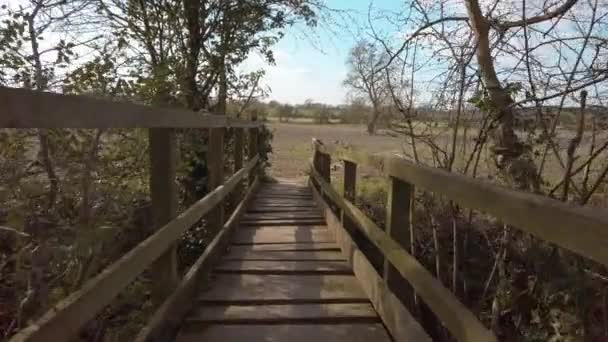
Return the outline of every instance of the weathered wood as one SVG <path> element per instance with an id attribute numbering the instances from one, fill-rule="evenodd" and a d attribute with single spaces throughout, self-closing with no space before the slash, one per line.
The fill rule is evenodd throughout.
<path id="1" fill-rule="evenodd" d="M 133 128 L 200 128 L 223 127 L 252 127 L 260 124 L 222 116 L 196 113 L 188 110 L 145 106 L 126 102 L 119 102 L 94 98 L 86 96 L 46 93 L 23 89 L 0 87 L 0 105 L 2 112 L 0 119 L 0 127 L 5 128 Z"/>
<path id="2" fill-rule="evenodd" d="M 307 226 L 306 228 L 294 227 L 267 227 L 252 229 L 240 228 L 236 233 L 233 240 L 233 244 L 251 244 L 274 243 L 295 243 L 312 242 L 316 243 L 321 242 L 332 242 L 333 240 L 326 228 L 310 228 Z"/>
<path id="3" fill-rule="evenodd" d="M 291 251 L 295 252 L 300 251 L 337 251 L 338 247 L 332 242 L 310 243 L 312 242 L 304 243 L 296 242 L 298 243 L 281 243 L 265 244 L 253 245 L 249 244 L 241 245 L 231 245 L 230 250 L 237 252 L 237 251 L 274 252 L 280 252 Z"/>
<path id="4" fill-rule="evenodd" d="M 261 194 L 261 195 L 257 197 L 272 200 L 281 200 L 285 199 L 290 200 L 290 199 L 297 200 L 310 200 L 312 196 L 308 195 L 301 195 L 281 194 Z"/>
<path id="5" fill-rule="evenodd" d="M 240 223 L 244 226 L 311 226 L 320 225 L 324 223 L 323 219 L 317 218 L 316 219 L 312 218 L 313 219 L 286 219 L 278 220 L 274 219 L 266 220 L 244 220 Z"/>
<path id="6" fill-rule="evenodd" d="M 389 176 L 388 180 L 389 184 L 387 206 L 386 231 L 388 235 L 404 249 L 411 253 L 413 242 L 413 228 L 414 188 L 412 185 L 395 178 Z M 383 276 L 388 286 L 402 301 L 413 313 L 416 310 L 413 290 L 394 267 L 385 259 Z"/>
<path id="7" fill-rule="evenodd" d="M 496 337 L 476 318 L 474 314 L 470 311 L 447 289 L 436 279 L 422 265 L 362 212 L 351 203 L 343 198 L 333 189 L 329 183 L 325 182 L 320 174 L 311 168 L 311 175 L 321 187 L 323 192 L 352 219 L 356 222 L 358 227 L 364 232 L 368 239 L 378 247 L 404 278 L 408 280 L 418 294 L 432 310 L 456 339 L 460 341 L 497 341 Z"/>
<path id="8" fill-rule="evenodd" d="M 315 198 L 324 210 L 325 215 L 329 229 L 333 232 L 344 256 L 346 257 L 362 287 L 387 328 L 396 342 L 403 342 L 418 341 L 422 342 L 431 341 L 431 339 L 413 317 L 407 309 L 386 284 L 363 253 L 357 247 L 357 246 L 349 234 L 340 224 L 339 218 L 335 216 L 321 195 L 313 187 L 313 194 Z"/>
<path id="9" fill-rule="evenodd" d="M 259 199 L 255 201 L 255 205 L 275 206 L 280 207 L 289 207 L 296 206 L 294 207 L 303 206 L 314 206 L 314 202 L 313 204 L 312 201 L 306 200 L 290 200 L 292 199 L 277 200 Z"/>
<path id="10" fill-rule="evenodd" d="M 177 215 L 178 196 L 176 183 L 177 149 L 175 135 L 172 129 L 161 129 L 149 129 L 150 173 L 150 188 L 153 222 L 153 229 L 158 230 L 173 219 Z M 176 246 L 172 245 L 163 256 L 156 260 L 151 270 L 153 281 L 153 300 L 157 303 L 161 302 L 174 290 L 178 283 L 177 258 Z"/>
<path id="11" fill-rule="evenodd" d="M 212 325 L 203 328 L 197 327 L 181 331 L 175 342 L 193 342 L 210 341 L 233 342 L 271 342 L 278 341 L 301 342 L 319 341 L 380 342 L 389 342 L 390 338 L 381 324 L 305 324 L 283 325 L 256 325 L 250 324 L 242 325 L 233 324 L 229 325 Z"/>
<path id="12" fill-rule="evenodd" d="M 258 149 L 259 143 L 259 130 L 257 127 L 249 128 L 248 135 L 248 153 L 249 159 L 256 157 L 259 153 Z M 250 183 L 255 179 L 257 174 L 257 170 L 252 170 L 249 176 L 249 181 Z M 252 117 L 252 122 L 257 122 L 257 114 L 254 113 Z"/>
<path id="13" fill-rule="evenodd" d="M 264 274 L 295 273 L 299 274 L 304 273 L 341 274 L 352 274 L 352 272 L 347 264 L 343 261 L 303 261 L 299 260 L 293 261 L 287 261 L 283 260 L 279 261 L 269 260 L 225 260 L 216 267 L 215 272 L 222 273 L 260 273 Z"/>
<path id="14" fill-rule="evenodd" d="M 349 200 L 353 201 L 356 196 L 356 190 L 357 168 L 357 164 L 353 163 L 349 161 L 344 161 L 344 182 L 343 187 L 344 197 Z"/>
<path id="15" fill-rule="evenodd" d="M 234 143 L 233 147 L 234 151 L 233 153 L 234 163 L 234 168 L 233 172 L 236 173 L 242 168 L 243 164 L 244 138 L 244 130 L 241 128 L 235 128 L 234 131 Z M 239 184 L 233 192 L 232 198 L 232 202 L 235 206 L 239 202 L 242 195 L 243 189 L 243 185 Z"/>
<path id="16" fill-rule="evenodd" d="M 308 219 L 315 218 L 313 219 L 322 218 L 320 211 L 317 210 L 313 211 L 308 211 L 286 212 L 260 213 L 247 213 L 244 217 L 244 219 L 256 220 L 283 219 Z"/>
<path id="17" fill-rule="evenodd" d="M 259 205 L 253 206 L 247 211 L 250 213 L 287 213 L 308 212 L 311 210 L 315 210 L 317 209 L 313 204 L 306 206 L 286 207 L 288 206 L 281 207 L 269 205 Z"/>
<path id="18" fill-rule="evenodd" d="M 213 189 L 221 185 L 224 180 L 224 138 L 225 128 L 215 128 L 209 130 L 209 134 L 207 156 L 208 182 L 208 188 Z M 207 216 L 208 227 L 214 232 L 219 230 L 224 224 L 224 213 L 225 209 L 223 203 L 214 208 Z"/>
<path id="19" fill-rule="evenodd" d="M 168 250 L 182 234 L 228 195 L 238 182 L 242 180 L 257 163 L 257 158 L 248 162 L 247 166 L 232 177 L 222 186 L 212 191 L 203 198 L 138 245 L 95 277 L 84 284 L 82 288 L 62 300 L 31 325 L 17 333 L 10 342 L 25 341 L 66 341 L 71 339 L 83 325 L 96 315 L 101 310 L 144 270 Z"/>
<path id="20" fill-rule="evenodd" d="M 267 275 L 245 274 L 218 274 L 215 279 L 212 288 L 202 293 L 199 300 L 216 304 L 225 302 L 271 304 L 319 301 L 352 302 L 366 302 L 367 298 L 353 275 Z"/>
<path id="21" fill-rule="evenodd" d="M 402 158 L 372 155 L 359 151 L 352 150 L 338 152 L 339 157 L 371 167 L 423 189 L 443 195 L 464 207 L 487 212 L 508 224 L 600 263 L 608 266 L 608 212 L 604 209 L 585 207 L 563 202 L 538 195 L 510 189 L 476 179 L 439 169 L 412 163 Z"/>
<path id="22" fill-rule="evenodd" d="M 313 139 L 313 147 L 314 151 L 313 158 L 313 164 L 315 168 L 323 178 L 326 182 L 331 182 L 331 158 L 329 154 L 323 152 L 322 148 L 323 144 L 319 140 Z"/>
<path id="23" fill-rule="evenodd" d="M 205 250 L 186 274 L 176 290 L 172 293 L 156 311 L 151 319 L 138 335 L 135 342 L 158 342 L 172 340 L 178 325 L 184 316 L 190 309 L 193 303 L 191 299 L 195 296 L 200 280 L 209 274 L 211 270 L 210 266 L 216 262 L 219 255 L 225 248 L 229 240 L 230 235 L 237 225 L 248 204 L 259 185 L 259 181 L 256 181 L 248 190 L 246 194 L 220 232 L 214 237 Z"/>
<path id="24" fill-rule="evenodd" d="M 378 322 L 378 317 L 371 304 L 361 303 L 332 303 L 330 304 L 301 304 L 291 305 L 287 304 L 279 305 L 230 305 L 206 306 L 197 308 L 192 315 L 188 317 L 186 324 L 213 323 L 227 323 L 232 324 L 245 323 L 249 324 L 256 323 L 261 324 L 294 323 L 319 322 L 331 323 Z"/>
<path id="25" fill-rule="evenodd" d="M 223 260 L 263 260 L 286 261 L 344 261 L 343 256 L 337 251 L 263 251 L 248 249 L 242 249 L 238 250 L 232 250 L 229 254 L 225 256 Z"/>

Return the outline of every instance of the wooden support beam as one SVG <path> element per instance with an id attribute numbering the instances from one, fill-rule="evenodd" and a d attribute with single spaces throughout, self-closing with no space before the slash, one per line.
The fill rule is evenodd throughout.
<path id="1" fill-rule="evenodd" d="M 354 201 L 356 197 L 356 184 L 357 164 L 353 163 L 349 161 L 344 161 L 344 197 L 350 201 Z"/>
<path id="2" fill-rule="evenodd" d="M 153 221 L 153 230 L 158 230 L 172 220 L 177 215 L 178 195 L 175 181 L 178 153 L 175 134 L 173 129 L 149 129 L 150 173 L 150 187 Z M 176 248 L 174 244 L 169 250 L 156 261 L 152 267 L 151 271 L 153 275 L 153 300 L 160 303 L 171 293 L 178 283 L 177 258 Z"/>
<path id="3" fill-rule="evenodd" d="M 234 142 L 233 146 L 234 152 L 234 173 L 238 172 L 242 168 L 243 164 L 243 156 L 244 136 L 244 132 L 242 128 L 234 128 Z M 235 206 L 239 202 L 242 194 L 242 184 L 239 184 L 233 192 L 232 198 L 232 202 Z"/>
<path id="4" fill-rule="evenodd" d="M 315 139 L 314 138 L 312 142 L 313 146 L 313 166 L 316 171 L 322 176 L 325 181 L 330 182 L 331 180 L 330 167 L 331 169 L 331 157 L 326 151 L 323 144 L 320 140 Z"/>
<path id="5" fill-rule="evenodd" d="M 208 190 L 211 191 L 223 184 L 224 180 L 224 138 L 225 128 L 214 128 L 209 131 L 207 158 L 208 178 Z M 208 214 L 207 221 L 213 232 L 218 231 L 224 225 L 224 205 L 222 202 Z"/>
<path id="6" fill-rule="evenodd" d="M 259 139 L 259 131 L 257 127 L 249 128 L 249 135 L 248 148 L 249 160 L 253 159 L 258 155 Z M 249 185 L 253 184 L 254 180 L 256 179 L 257 173 L 257 168 L 253 168 L 249 176 Z M 253 122 L 257 121 L 257 114 L 254 113 L 251 118 Z"/>
<path id="7" fill-rule="evenodd" d="M 389 177 L 388 197 L 387 204 L 386 233 L 404 249 L 408 251 L 414 256 L 414 234 L 412 221 L 413 217 L 414 199 L 415 192 L 413 185 L 393 177 Z M 390 289 L 394 292 L 409 310 L 414 313 L 417 311 L 415 303 L 414 292 L 411 286 L 400 274 L 386 258 L 384 262 L 383 276 Z"/>

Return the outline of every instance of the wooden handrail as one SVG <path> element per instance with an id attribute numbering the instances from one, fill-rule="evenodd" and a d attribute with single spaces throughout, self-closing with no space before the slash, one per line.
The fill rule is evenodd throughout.
<path id="1" fill-rule="evenodd" d="M 483 211 L 496 217 L 515 228 L 522 230 L 602 264 L 608 266 L 608 211 L 601 209 L 594 209 L 564 202 L 534 194 L 513 190 L 473 178 L 439 169 L 416 164 L 399 157 L 375 155 L 356 150 L 338 150 L 326 145 L 316 151 L 320 153 L 330 154 L 339 159 L 374 168 L 386 174 L 432 192 L 443 195 L 464 207 Z"/>
<path id="2" fill-rule="evenodd" d="M 174 244 L 182 234 L 229 195 L 234 188 L 247 177 L 250 171 L 259 164 L 259 156 L 255 156 L 241 170 L 236 173 L 223 185 L 216 188 L 181 214 L 138 245 L 95 277 L 84 284 L 81 289 L 73 293 L 58 303 L 33 324 L 22 330 L 11 338 L 10 342 L 25 341 L 66 341 L 73 337 L 84 324 L 91 319 L 107 305 L 131 282 Z"/>
<path id="3" fill-rule="evenodd" d="M 0 87 L 0 128 L 157 128 L 204 128 L 237 127 L 246 128 L 259 127 L 261 123 L 237 119 L 221 115 L 202 114 L 182 109 L 162 108 L 148 106 L 126 102 L 120 102 L 94 98 L 85 96 L 38 92 L 30 90 L 4 87 Z"/>
<path id="4" fill-rule="evenodd" d="M 256 178 L 242 200 L 226 223 L 207 246 L 202 254 L 188 271 L 174 292 L 167 298 L 156 312 L 147 325 L 140 332 L 134 342 L 160 342 L 174 339 L 175 330 L 185 315 L 190 309 L 193 303 L 192 299 L 195 295 L 201 279 L 208 275 L 211 270 L 209 266 L 216 262 L 222 251 L 224 251 L 230 235 L 238 223 L 254 193 L 259 185 L 259 178 Z"/>
<path id="5" fill-rule="evenodd" d="M 344 214 L 351 218 L 371 242 L 378 247 L 383 254 L 404 278 L 408 280 L 417 293 L 432 310 L 450 332 L 460 341 L 482 342 L 487 341 L 497 342 L 496 337 L 477 319 L 473 313 L 469 310 L 422 265 L 400 245 L 390 237 L 361 211 L 337 193 L 332 186 L 311 166 L 311 176 L 320 186 L 322 192 L 328 197 L 342 210 Z"/>
<path id="6" fill-rule="evenodd" d="M 333 235 L 354 274 L 368 298 L 395 342 L 432 342 L 431 338 L 414 318 L 405 304 L 397 297 L 397 293 L 390 288 L 387 281 L 383 280 L 381 276 L 371 263 L 368 256 L 364 254 L 346 228 L 353 222 L 343 216 L 339 218 L 339 213 L 335 213 L 316 187 L 311 185 L 313 197 L 325 215 L 327 226 Z"/>

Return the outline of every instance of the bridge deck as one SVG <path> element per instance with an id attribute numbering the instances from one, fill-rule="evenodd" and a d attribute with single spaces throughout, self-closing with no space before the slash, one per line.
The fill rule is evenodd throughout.
<path id="1" fill-rule="evenodd" d="M 201 290 L 194 308 L 185 319 L 177 338 L 178 342 L 195 341 L 291 341 L 390 341 L 388 334 L 358 282 L 349 268 L 325 223 L 322 214 L 313 201 L 309 188 L 300 186 L 293 182 L 284 182 L 263 185 L 256 197 L 252 202 L 234 235 L 230 250 L 215 269 L 209 288 Z"/>

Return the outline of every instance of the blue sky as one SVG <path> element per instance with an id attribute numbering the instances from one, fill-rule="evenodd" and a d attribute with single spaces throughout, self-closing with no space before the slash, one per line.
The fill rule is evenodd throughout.
<path id="1" fill-rule="evenodd" d="M 294 104 L 302 103 L 307 99 L 311 99 L 316 102 L 335 104 L 345 103 L 347 90 L 342 86 L 342 82 L 347 72 L 345 63 L 349 49 L 354 43 L 356 39 L 357 28 L 367 24 L 367 13 L 371 0 L 327 0 L 327 6 L 334 9 L 349 10 L 350 18 L 340 18 L 336 16 L 337 25 L 330 27 L 319 26 L 312 34 L 303 34 L 304 27 L 298 26 L 290 29 L 285 37 L 274 47 L 276 66 L 269 66 L 262 62 L 258 56 L 252 56 L 245 64 L 244 69 L 252 69 L 263 68 L 267 71 L 263 83 L 272 89 L 268 99 Z M 371 3 L 375 9 L 397 10 L 402 2 L 397 0 L 375 0 Z"/>
<path id="2" fill-rule="evenodd" d="M 274 47 L 276 65 L 267 65 L 259 55 L 253 55 L 242 65 L 242 70 L 247 71 L 266 69 L 266 75 L 262 83 L 270 89 L 270 93 L 266 101 L 275 100 L 292 104 L 301 103 L 308 99 L 318 102 L 333 104 L 346 103 L 347 90 L 341 85 L 347 73 L 345 64 L 349 50 L 355 42 L 358 36 L 365 34 L 361 32 L 362 28 L 367 25 L 367 15 L 371 4 L 374 11 L 383 10 L 397 11 L 402 4 L 404 0 L 325 0 L 326 7 L 339 11 L 343 14 L 332 13 L 330 17 L 336 23 L 332 25 L 323 22 L 316 28 L 312 29 L 303 25 L 298 25 L 288 30 L 285 37 Z M 18 5 L 23 0 L 0 0 L 0 4 L 7 4 L 12 7 Z"/>

